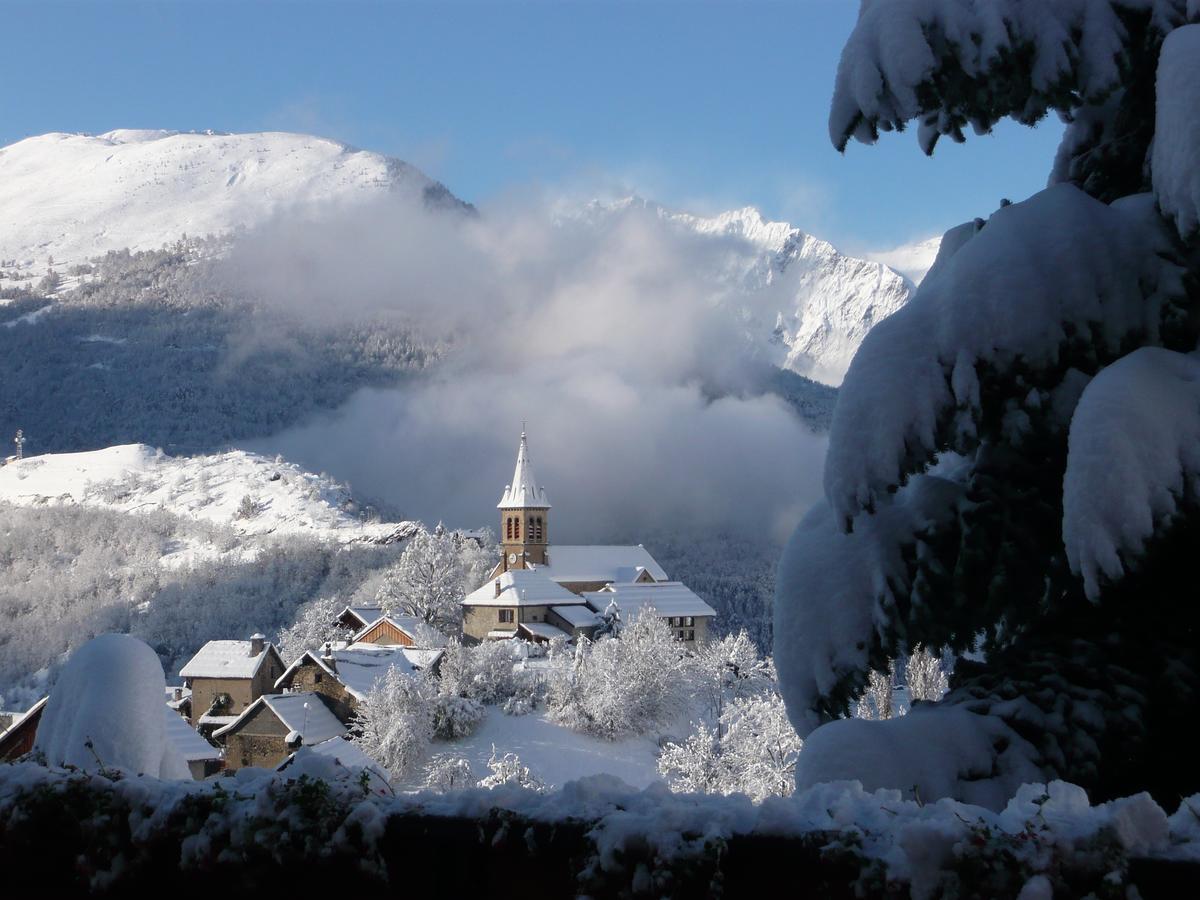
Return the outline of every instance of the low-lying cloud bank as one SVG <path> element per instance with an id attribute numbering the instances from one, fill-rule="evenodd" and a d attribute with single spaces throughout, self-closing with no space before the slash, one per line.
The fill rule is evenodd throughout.
<path id="1" fill-rule="evenodd" d="M 372 317 L 411 323 L 424 334 L 448 341 L 452 350 L 436 373 L 393 390 L 362 390 L 340 410 L 256 444 L 351 481 L 357 492 L 389 502 L 406 515 L 457 525 L 493 524 L 494 504 L 510 473 L 521 423 L 527 423 L 536 470 L 552 495 L 555 540 L 600 540 L 661 529 L 754 534 L 781 541 L 818 493 L 824 444 L 783 401 L 756 390 L 766 359 L 761 335 L 772 302 L 765 291 L 744 289 L 746 250 L 735 238 L 688 233 L 641 208 L 563 216 L 547 203 L 501 206 L 474 218 L 386 204 L 340 211 L 319 220 L 282 220 L 241 239 L 225 266 L 225 274 L 261 299 L 320 323 Z"/>

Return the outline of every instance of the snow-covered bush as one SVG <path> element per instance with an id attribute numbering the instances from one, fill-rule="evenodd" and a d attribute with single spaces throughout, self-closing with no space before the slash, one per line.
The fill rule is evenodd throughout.
<path id="1" fill-rule="evenodd" d="M 424 768 L 424 779 L 423 786 L 432 790 L 443 791 L 460 790 L 478 785 L 478 781 L 468 760 L 449 754 L 439 754 L 431 759 Z"/>
<path id="2" fill-rule="evenodd" d="M 472 734 L 486 715 L 483 704 L 471 698 L 442 693 L 433 700 L 432 725 L 432 734 L 436 739 L 448 741 L 461 739 Z"/>
<path id="3" fill-rule="evenodd" d="M 887 671 L 873 670 L 869 672 L 866 686 L 856 705 L 855 714 L 859 719 L 876 720 L 891 719 L 897 712 L 894 708 L 894 664 L 890 660 Z"/>
<path id="4" fill-rule="evenodd" d="M 735 699 L 724 709 L 718 728 L 713 729 L 702 720 L 682 743 L 670 742 L 665 745 L 658 760 L 658 771 L 667 779 L 673 791 L 689 793 L 745 794 L 757 802 L 769 796 L 789 796 L 794 788 L 794 770 L 803 744 L 789 721 L 781 698 L 772 691 L 760 695 Z"/>
<path id="5" fill-rule="evenodd" d="M 621 637 L 602 638 L 588 648 L 581 641 L 573 666 L 556 671 L 549 693 L 548 702 L 554 720 L 568 727 L 610 739 L 629 734 L 643 733 L 678 713 L 678 701 L 686 695 L 686 662 L 683 648 L 664 622 L 652 608 L 647 607 L 621 631 Z"/>
<path id="6" fill-rule="evenodd" d="M 924 701 L 935 702 L 941 699 L 949 688 L 949 681 L 940 658 L 919 643 L 905 662 L 905 680 L 910 701 Z"/>
<path id="7" fill-rule="evenodd" d="M 436 690 L 425 677 L 404 673 L 390 666 L 359 706 L 356 715 L 357 734 L 354 738 L 364 752 L 390 772 L 394 782 L 401 782 L 413 773 L 424 758 L 434 734 L 434 701 Z"/>
<path id="8" fill-rule="evenodd" d="M 494 744 L 488 764 L 490 774 L 479 781 L 478 786 L 491 789 L 507 785 L 512 785 L 536 791 L 544 791 L 546 786 L 527 766 L 523 765 L 518 755 L 509 752 L 498 757 Z"/>
<path id="9" fill-rule="evenodd" d="M 691 681 L 703 695 L 709 707 L 708 712 L 714 722 L 720 719 L 726 703 L 732 699 L 755 695 L 774 689 L 775 676 L 770 660 L 762 658 L 746 631 L 742 630 L 736 634 L 701 642 L 694 654 L 685 664 Z"/>
<path id="10" fill-rule="evenodd" d="M 853 776 L 934 797 L 981 797 L 998 804 L 1025 779 L 1068 777 L 1105 797 L 1149 788 L 1171 798 L 1200 786 L 1200 775 L 1178 749 L 1200 679 L 1199 612 L 1190 599 L 1190 549 L 1200 533 L 1200 460 L 1194 452 L 1200 417 L 1192 355 L 1200 337 L 1197 138 L 1200 125 L 1200 10 L 1192 0 L 1079 0 L 1031 3 L 1014 0 L 897 0 L 865 4 L 839 64 L 829 124 L 837 148 L 913 122 L 927 153 L 943 133 L 961 141 L 968 126 L 983 133 L 1004 116 L 1030 125 L 1052 109 L 1069 123 L 1046 189 L 947 233 L 937 260 L 909 304 L 871 329 L 847 371 L 833 419 L 825 471 L 825 497 L 800 524 L 781 561 L 775 617 L 775 658 L 792 721 L 808 739 L 797 783 Z M 956 664 L 950 691 L 939 704 L 920 704 L 902 719 L 838 721 L 870 678 L 920 644 L 934 652 L 981 653 Z"/>
<path id="11" fill-rule="evenodd" d="M 471 698 L 485 704 L 499 704 L 514 696 L 528 696 L 533 688 L 527 677 L 514 669 L 514 645 L 509 641 L 486 642 L 469 647 L 451 639 L 448 645 L 439 670 L 441 689 L 444 693 Z"/>
<path id="12" fill-rule="evenodd" d="M 92 639 L 72 654 L 50 694 L 37 729 L 35 749 L 51 766 L 71 765 L 86 770 L 111 768 L 168 779 L 191 779 L 187 763 L 167 736 L 163 710 L 165 680 L 160 662 L 150 646 L 128 635 L 105 634 Z"/>

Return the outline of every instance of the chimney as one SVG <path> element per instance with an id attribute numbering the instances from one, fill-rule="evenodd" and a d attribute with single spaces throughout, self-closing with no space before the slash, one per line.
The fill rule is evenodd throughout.
<path id="1" fill-rule="evenodd" d="M 497 578 L 494 583 L 494 597 L 499 598 L 501 591 L 501 582 L 499 578 Z"/>
<path id="2" fill-rule="evenodd" d="M 256 657 L 263 653 L 265 646 L 265 636 L 261 633 L 255 633 L 250 638 L 250 644 L 249 657 Z"/>
<path id="3" fill-rule="evenodd" d="M 175 687 L 173 690 L 173 701 L 178 702 L 182 700 L 182 687 Z"/>
<path id="4" fill-rule="evenodd" d="M 331 642 L 326 641 L 324 645 L 324 651 L 320 661 L 335 672 L 337 671 L 336 660 L 333 654 Z"/>

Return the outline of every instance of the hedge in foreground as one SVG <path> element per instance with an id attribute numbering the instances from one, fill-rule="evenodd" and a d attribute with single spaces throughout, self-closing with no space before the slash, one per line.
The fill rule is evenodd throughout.
<path id="1" fill-rule="evenodd" d="M 1200 796 L 1187 799 L 1170 818 L 1145 794 L 1092 807 L 1081 789 L 1061 782 L 1025 786 L 1000 814 L 948 800 L 926 805 L 891 791 L 865 792 L 855 783 L 821 785 L 794 797 L 754 805 L 743 797 L 672 795 L 660 784 L 638 792 L 607 776 L 590 777 L 543 795 L 512 787 L 396 797 L 373 794 L 367 781 L 328 762 L 296 767 L 280 773 L 249 769 L 203 782 L 160 781 L 109 770 L 96 773 L 50 768 L 29 761 L 0 765 L 0 868 L 8 888 L 33 888 L 46 897 L 91 892 L 122 896 L 141 889 L 174 898 L 322 890 L 387 889 L 432 896 L 739 896 L 787 887 L 792 894 L 827 897 L 1093 896 L 1125 898 L 1134 884 L 1143 898 L 1177 895 L 1182 884 L 1200 880 Z"/>

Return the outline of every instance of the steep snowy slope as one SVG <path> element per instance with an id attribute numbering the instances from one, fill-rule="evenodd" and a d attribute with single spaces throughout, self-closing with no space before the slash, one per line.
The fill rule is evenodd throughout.
<path id="1" fill-rule="evenodd" d="M 40 276 L 51 263 L 59 269 L 118 248 L 154 249 L 185 234 L 200 236 L 253 226 L 281 210 L 332 202 L 353 203 L 389 192 L 434 206 L 464 207 L 446 188 L 402 161 L 316 137 L 287 133 L 213 134 L 142 130 L 118 130 L 96 136 L 56 133 L 32 137 L 0 149 L 0 262 Z"/>
<path id="2" fill-rule="evenodd" d="M 238 532 L 251 535 L 300 533 L 343 541 L 383 542 L 408 535 L 411 523 L 363 523 L 347 487 L 327 477 L 308 474 L 295 465 L 240 451 L 205 456 L 171 457 L 145 445 L 136 444 L 78 453 L 50 454 L 25 458 L 0 467 L 0 501 L 26 506 L 83 505 L 133 513 L 162 509 L 185 518 L 232 526 Z"/>
<path id="3" fill-rule="evenodd" d="M 886 265 L 908 278 L 915 284 L 919 285 L 935 261 L 942 242 L 942 236 L 934 236 L 927 239 L 893 248 L 889 250 L 870 253 L 867 258 Z"/>
<path id="4" fill-rule="evenodd" d="M 721 277 L 732 292 L 731 301 L 742 305 L 747 327 L 756 332 L 764 345 L 777 344 L 776 362 L 797 373 L 833 386 L 839 384 L 850 361 L 867 331 L 878 321 L 900 308 L 909 298 L 914 284 L 883 263 L 849 257 L 828 243 L 786 223 L 766 221 L 753 206 L 704 217 L 670 210 L 640 198 L 628 198 L 612 203 L 593 202 L 576 215 L 585 222 L 600 223 L 607 217 L 651 212 L 668 225 L 721 241 Z"/>

